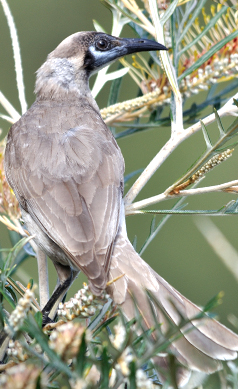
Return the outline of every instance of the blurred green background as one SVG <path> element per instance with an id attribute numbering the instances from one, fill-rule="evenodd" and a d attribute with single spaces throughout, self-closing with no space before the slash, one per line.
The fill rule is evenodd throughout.
<path id="1" fill-rule="evenodd" d="M 184 295 L 199 305 L 204 305 L 208 300 L 221 291 L 225 292 L 222 305 L 218 307 L 216 311 L 219 315 L 222 322 L 228 324 L 227 315 L 233 313 L 238 316 L 238 285 L 234 277 L 215 254 L 203 238 L 194 223 L 194 218 L 190 216 L 172 216 L 156 238 L 143 254 L 143 258 L 161 275 Z M 96 19 L 109 34 L 111 30 L 111 13 L 97 0 L 23 0 L 19 1 L 9 0 L 8 2 L 14 17 L 20 42 L 24 73 L 27 101 L 29 106 L 34 102 L 34 92 L 35 73 L 44 61 L 48 53 L 54 49 L 64 38 L 73 33 L 82 30 L 94 30 L 92 19 Z M 205 145 L 202 135 L 198 133 L 179 146 L 173 154 L 152 178 L 137 200 L 160 193 L 175 181 L 205 149 Z M 170 127 L 161 127 L 138 133 L 137 135 L 124 138 L 118 142 L 122 150 L 126 164 L 126 174 L 146 166 L 168 139 L 170 134 Z M 10 36 L 5 17 L 0 7 L 0 89 L 19 112 L 20 108 L 17 94 Z M 202 185 L 213 185 L 237 178 L 238 153 L 235 149 L 234 156 L 210 173 L 203 181 Z M 231 200 L 236 198 L 234 194 L 217 193 L 188 199 L 188 209 L 217 209 Z M 152 216 L 148 215 L 138 215 L 127 217 L 128 234 L 131 240 L 138 236 L 137 248 L 139 249 L 148 235 Z M 238 229 L 238 216 L 226 216 L 212 219 L 238 251 L 237 233 Z M 29 276 L 33 277 L 37 283 L 37 267 L 35 258 L 28 258 L 23 267 L 26 273 L 25 279 L 21 271 L 14 277 L 26 283 Z M 120 101 L 137 96 L 138 88 L 126 74 L 120 96 Z M 106 106 L 110 86 L 109 83 L 97 97 L 97 102 L 101 109 Z M 5 227 L 0 226 L 1 235 L 0 240 L 1 246 L 5 247 L 10 244 Z M 50 271 L 51 289 L 53 289 L 56 281 L 55 271 L 50 263 Z M 6 134 L 9 127 L 8 123 L 0 119 L 0 126 L 2 130 L 2 137 Z M 82 277 L 80 276 L 71 289 L 70 295 L 81 287 Z M 133 31 L 127 26 L 123 31 L 122 36 L 134 36 Z M 217 130 L 215 125 L 209 127 L 212 139 L 216 139 Z M 171 207 L 172 202 L 168 201 L 156 207 L 168 209 Z M 200 94 L 191 98 L 188 104 L 201 98 Z M 231 120 L 227 118 L 222 120 L 226 129 Z M 212 112 L 209 106 L 203 113 L 203 117 Z M 133 183 L 133 179 L 126 185 L 125 192 Z M 226 85 L 222 83 L 221 88 Z M 4 113 L 1 107 L 0 112 Z"/>

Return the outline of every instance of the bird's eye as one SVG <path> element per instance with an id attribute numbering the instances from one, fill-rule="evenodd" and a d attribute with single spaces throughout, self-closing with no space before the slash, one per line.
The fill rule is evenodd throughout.
<path id="1" fill-rule="evenodd" d="M 108 41 L 104 39 L 101 39 L 97 41 L 96 44 L 96 48 L 103 51 L 104 50 L 110 49 L 109 48 L 109 43 Z"/>

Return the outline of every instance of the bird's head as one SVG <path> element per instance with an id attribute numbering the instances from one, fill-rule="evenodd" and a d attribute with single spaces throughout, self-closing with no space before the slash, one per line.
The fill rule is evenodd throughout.
<path id="1" fill-rule="evenodd" d="M 82 68 L 86 70 L 89 75 L 99 70 L 105 66 L 119 58 L 132 53 L 144 51 L 167 50 L 167 48 L 161 44 L 148 39 L 134 38 L 120 38 L 99 32 L 78 32 L 68 37 L 60 43 L 56 49 L 47 57 L 50 58 L 66 58 L 78 64 L 77 68 Z"/>
<path id="2" fill-rule="evenodd" d="M 45 63 L 38 71 L 38 84 L 42 87 L 42 77 L 46 75 L 49 82 L 57 81 L 58 85 L 67 89 L 80 79 L 88 79 L 90 75 L 96 72 L 117 59 L 129 54 L 137 52 L 146 51 L 167 50 L 167 48 L 161 44 L 148 39 L 134 38 L 119 38 L 100 32 L 78 32 L 68 37 L 59 44 L 54 51 L 49 54 Z M 36 94 L 40 91 L 36 83 Z"/>

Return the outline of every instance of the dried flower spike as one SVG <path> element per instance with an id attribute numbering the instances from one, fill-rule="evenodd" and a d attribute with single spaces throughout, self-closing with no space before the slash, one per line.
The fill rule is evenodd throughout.
<path id="1" fill-rule="evenodd" d="M 214 156 L 209 160 L 195 173 L 186 181 L 179 185 L 174 188 L 169 194 L 171 195 L 178 194 L 181 190 L 185 190 L 188 186 L 202 178 L 202 177 L 214 168 L 227 159 L 231 156 L 234 149 L 227 149 L 227 150 L 221 153 Z"/>
<path id="2" fill-rule="evenodd" d="M 104 291 L 100 297 L 92 294 L 87 284 L 83 283 L 83 288 L 76 293 L 73 298 L 72 298 L 67 302 L 59 304 L 59 308 L 57 312 L 59 318 L 65 321 L 70 321 L 77 317 L 86 318 L 94 315 L 97 309 L 101 309 L 102 307 L 101 303 L 105 303 L 109 297 Z"/>
<path id="3" fill-rule="evenodd" d="M 28 356 L 20 343 L 17 341 L 10 340 L 9 343 L 7 351 L 7 354 L 13 361 L 18 362 L 23 362 L 27 360 L 28 358 Z"/>
<path id="4" fill-rule="evenodd" d="M 7 369 L 6 373 L 0 375 L 0 385 L 1 389 L 35 389 L 36 387 L 41 389 L 46 388 L 46 379 L 40 369 L 33 365 L 27 365 L 23 363 L 18 365 Z M 38 379 L 39 375 L 41 375 L 41 379 L 39 383 Z"/>
<path id="5" fill-rule="evenodd" d="M 89 340 L 90 336 L 90 332 L 83 326 L 79 323 L 73 323 L 69 322 L 62 325 L 55 329 L 50 336 L 49 345 L 55 352 L 60 355 L 63 360 L 67 362 L 70 359 L 75 358 L 79 350 L 81 343 L 83 334 L 86 332 L 86 340 Z"/>
<path id="6" fill-rule="evenodd" d="M 204 166 L 202 166 L 191 178 L 193 183 L 194 182 L 195 182 L 214 168 L 227 159 L 231 156 L 234 149 L 227 149 L 227 150 L 221 153 L 214 156 L 207 162 L 206 162 Z"/>

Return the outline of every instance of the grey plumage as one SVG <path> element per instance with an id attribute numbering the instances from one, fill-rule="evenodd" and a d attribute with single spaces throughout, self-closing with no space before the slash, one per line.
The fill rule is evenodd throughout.
<path id="1" fill-rule="evenodd" d="M 84 32 L 75 34 L 67 38 L 48 56 L 47 60 L 38 71 L 35 91 L 37 96 L 35 103 L 10 130 L 8 137 L 5 156 L 5 168 L 7 180 L 14 191 L 21 207 L 23 217 L 31 234 L 36 234 L 35 242 L 53 260 L 61 282 L 67 279 L 72 269 L 75 275 L 80 269 L 87 275 L 92 293 L 99 294 L 106 286 L 107 281 L 123 274 L 125 275 L 107 289 L 115 302 L 119 304 L 128 318 L 133 318 L 133 306 L 130 293 L 135 295 L 139 307 L 149 326 L 153 324 L 144 288 L 154 293 L 168 315 L 178 325 L 180 318 L 174 306 L 181 312 L 184 317 L 190 319 L 200 312 L 199 308 L 179 293 L 147 265 L 134 250 L 127 238 L 123 202 L 122 198 L 123 192 L 124 161 L 120 150 L 114 138 L 102 119 L 97 105 L 90 93 L 88 79 L 91 74 L 115 59 L 129 53 L 138 51 L 167 49 L 153 41 L 116 38 L 102 33 Z M 190 368 L 210 373 L 220 368 L 220 360 L 235 359 L 238 348 L 238 337 L 232 332 L 218 322 L 207 317 L 198 322 L 194 321 L 181 331 L 185 335 L 178 340 L 172 346 L 179 360 Z M 166 327 L 166 321 L 161 311 L 157 309 L 158 320 Z M 187 332 L 188 326 L 193 326 L 192 331 Z"/>

